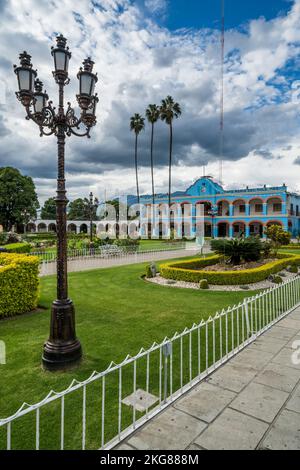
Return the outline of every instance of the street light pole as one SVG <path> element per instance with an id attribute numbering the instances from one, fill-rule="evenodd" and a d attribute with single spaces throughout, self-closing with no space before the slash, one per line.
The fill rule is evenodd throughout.
<path id="1" fill-rule="evenodd" d="M 81 115 L 78 119 L 69 102 L 66 112 L 64 108 L 64 87 L 69 83 L 68 72 L 69 61 L 71 54 L 66 46 L 66 40 L 61 34 L 56 39 L 57 44 L 51 53 L 54 58 L 55 69 L 53 75 L 58 86 L 59 96 L 57 113 L 48 97 L 47 93 L 43 91 L 43 83 L 37 78 L 37 71 L 32 69 L 31 56 L 24 51 L 20 56 L 20 66 L 14 66 L 18 80 L 19 90 L 16 94 L 18 99 L 24 105 L 27 114 L 26 119 L 34 121 L 39 127 L 41 136 L 55 135 L 57 139 L 57 147 L 58 163 L 56 208 L 57 228 L 57 299 L 53 302 L 51 312 L 50 333 L 48 341 L 44 345 L 42 360 L 43 366 L 48 370 L 64 369 L 78 362 L 82 356 L 82 350 L 80 342 L 76 336 L 75 321 L 75 312 L 73 302 L 68 296 L 66 209 L 68 201 L 66 196 L 65 177 L 65 142 L 66 136 L 75 135 L 81 137 L 90 137 L 90 130 L 96 123 L 96 117 L 95 113 L 98 99 L 94 91 L 97 76 L 92 73 L 93 63 L 90 58 L 85 60 L 77 76 L 79 80 L 79 92 L 77 98 L 81 111 Z M 77 132 L 83 123 L 86 130 L 82 133 Z"/>
<path id="2" fill-rule="evenodd" d="M 90 192 L 89 197 L 89 207 L 90 225 L 90 239 L 91 245 L 93 242 L 93 222 L 94 216 L 99 204 L 99 202 L 97 198 L 94 198 L 94 196 L 92 192 Z"/>

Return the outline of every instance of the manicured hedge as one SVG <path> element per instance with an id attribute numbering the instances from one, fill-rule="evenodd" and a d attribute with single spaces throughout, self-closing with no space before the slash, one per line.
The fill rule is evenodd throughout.
<path id="1" fill-rule="evenodd" d="M 280 247 L 280 249 L 281 249 L 288 250 L 286 249 L 300 250 L 300 244 L 291 244 L 289 245 L 285 245 Z"/>
<path id="2" fill-rule="evenodd" d="M 204 259 L 196 259 L 191 261 L 181 262 L 173 262 L 162 264 L 160 267 L 160 272 L 161 276 L 167 279 L 179 280 L 180 281 L 199 283 L 200 280 L 205 279 L 207 280 L 209 284 L 218 285 L 244 285 L 262 281 L 266 279 L 269 275 L 278 273 L 283 269 L 292 264 L 300 265 L 300 256 L 291 254 L 277 254 L 277 260 L 257 268 L 240 271 L 202 271 L 201 268 L 215 264 L 219 261 L 220 256 L 214 256 Z"/>
<path id="3" fill-rule="evenodd" d="M 28 253 L 31 251 L 31 247 L 30 244 L 26 243 L 23 243 L 19 242 L 21 243 L 14 243 L 8 244 L 4 246 L 0 247 L 1 248 L 3 248 L 6 252 L 11 253 Z"/>
<path id="4" fill-rule="evenodd" d="M 39 258 L 20 254 L 4 253 L 0 253 L 0 318 L 28 312 L 37 307 L 39 288 Z"/>

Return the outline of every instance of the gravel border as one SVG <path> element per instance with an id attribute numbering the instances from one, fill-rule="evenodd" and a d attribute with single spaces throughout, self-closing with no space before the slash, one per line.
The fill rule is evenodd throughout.
<path id="1" fill-rule="evenodd" d="M 247 285 L 249 289 L 242 288 L 241 286 L 233 285 L 209 285 L 209 291 L 237 291 L 244 292 L 256 290 L 267 289 L 273 287 L 277 285 L 267 280 L 265 280 L 260 282 Z M 148 282 L 163 286 L 175 288 L 183 288 L 190 289 L 199 290 L 199 284 L 195 283 L 180 281 L 174 281 L 164 278 L 157 274 L 156 278 L 143 278 Z M 283 270 L 282 273 L 285 273 L 285 277 L 283 277 L 283 280 L 289 280 L 293 278 L 298 276 L 298 274 L 293 273 Z"/>

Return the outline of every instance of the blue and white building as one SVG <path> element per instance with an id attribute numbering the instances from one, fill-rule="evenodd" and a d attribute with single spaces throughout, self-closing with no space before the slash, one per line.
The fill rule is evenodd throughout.
<path id="1" fill-rule="evenodd" d="M 264 238 L 264 231 L 267 226 L 277 224 L 281 226 L 295 237 L 300 233 L 300 195 L 289 191 L 286 185 L 273 187 L 265 186 L 253 189 L 226 190 L 211 177 L 207 176 L 199 179 L 183 192 L 177 192 L 172 195 L 172 205 L 177 203 L 184 213 L 184 205 L 190 205 L 191 215 L 190 219 L 191 227 L 186 227 L 186 224 L 179 223 L 181 214 L 175 212 L 173 218 L 171 214 L 171 228 L 175 229 L 179 236 L 184 236 L 185 232 L 196 234 L 197 214 L 197 204 L 202 205 L 202 214 L 204 209 L 204 228 L 205 236 L 224 237 L 235 237 L 242 234 L 246 236 L 257 235 Z M 140 203 L 150 208 L 140 222 L 145 231 L 146 223 L 148 232 L 157 235 L 163 231 L 164 217 L 163 210 L 160 214 L 159 226 L 151 227 L 150 207 L 152 202 L 151 196 L 143 196 Z M 168 195 L 156 196 L 155 204 L 164 208 L 168 203 Z"/>

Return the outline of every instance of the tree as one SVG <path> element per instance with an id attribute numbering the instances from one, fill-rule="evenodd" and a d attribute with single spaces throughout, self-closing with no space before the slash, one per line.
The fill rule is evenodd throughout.
<path id="1" fill-rule="evenodd" d="M 278 225 L 270 225 L 265 229 L 265 233 L 267 237 L 271 242 L 273 246 L 276 255 L 279 248 L 284 245 L 288 245 L 289 244 L 291 239 L 291 235 L 288 231 L 284 231 L 282 227 Z"/>
<path id="2" fill-rule="evenodd" d="M 0 168 L 0 224 L 4 226 L 4 230 L 9 231 L 16 224 L 21 224 L 25 222 L 24 218 L 28 216 L 35 219 L 39 205 L 39 204 L 33 181 L 31 177 L 22 175 L 17 168 L 10 167 Z"/>
<path id="3" fill-rule="evenodd" d="M 234 265 L 238 265 L 241 263 L 242 259 L 247 262 L 251 261 L 255 261 L 259 260 L 261 256 L 262 244 L 260 239 L 256 237 L 250 237 L 245 239 L 243 238 L 239 238 L 228 240 L 224 239 L 212 240 L 211 245 L 212 250 L 219 254 L 223 255 L 229 259 L 229 263 Z"/>
<path id="4" fill-rule="evenodd" d="M 157 105 L 153 104 L 150 104 L 147 109 L 146 112 L 146 116 L 148 120 L 148 121 L 151 125 L 151 149 L 150 154 L 151 170 L 152 190 L 152 194 L 153 206 L 155 203 L 155 197 L 154 176 L 154 172 L 153 155 L 154 133 L 154 126 L 155 124 L 158 120 L 160 116 L 160 109 Z"/>
<path id="5" fill-rule="evenodd" d="M 139 186 L 138 175 L 138 136 L 143 129 L 144 131 L 145 125 L 145 120 L 141 115 L 136 113 L 135 115 L 130 118 L 130 130 L 135 132 L 135 163 L 136 183 L 137 193 L 138 205 L 140 202 Z"/>
<path id="6" fill-rule="evenodd" d="M 45 201 L 45 202 L 43 207 L 41 211 L 41 219 L 46 220 L 51 220 L 56 219 L 56 202 L 54 197 L 52 197 Z"/>
<path id="7" fill-rule="evenodd" d="M 169 127 L 170 132 L 169 147 L 169 192 L 168 197 L 169 207 L 171 204 L 171 190 L 172 168 L 172 161 L 173 139 L 173 122 L 174 118 L 178 119 L 182 113 L 179 103 L 175 102 L 171 96 L 167 96 L 167 99 L 162 100 L 160 110 L 160 114 L 161 120 L 165 122 Z"/>
<path id="8" fill-rule="evenodd" d="M 89 200 L 88 198 L 78 198 L 73 201 L 70 202 L 68 208 L 68 219 L 71 220 L 82 220 L 82 221 L 91 219 L 91 212 Z M 92 216 L 93 220 L 97 220 L 97 211 L 96 202 L 98 205 L 98 199 L 95 198 L 95 207 L 93 207 Z"/>

